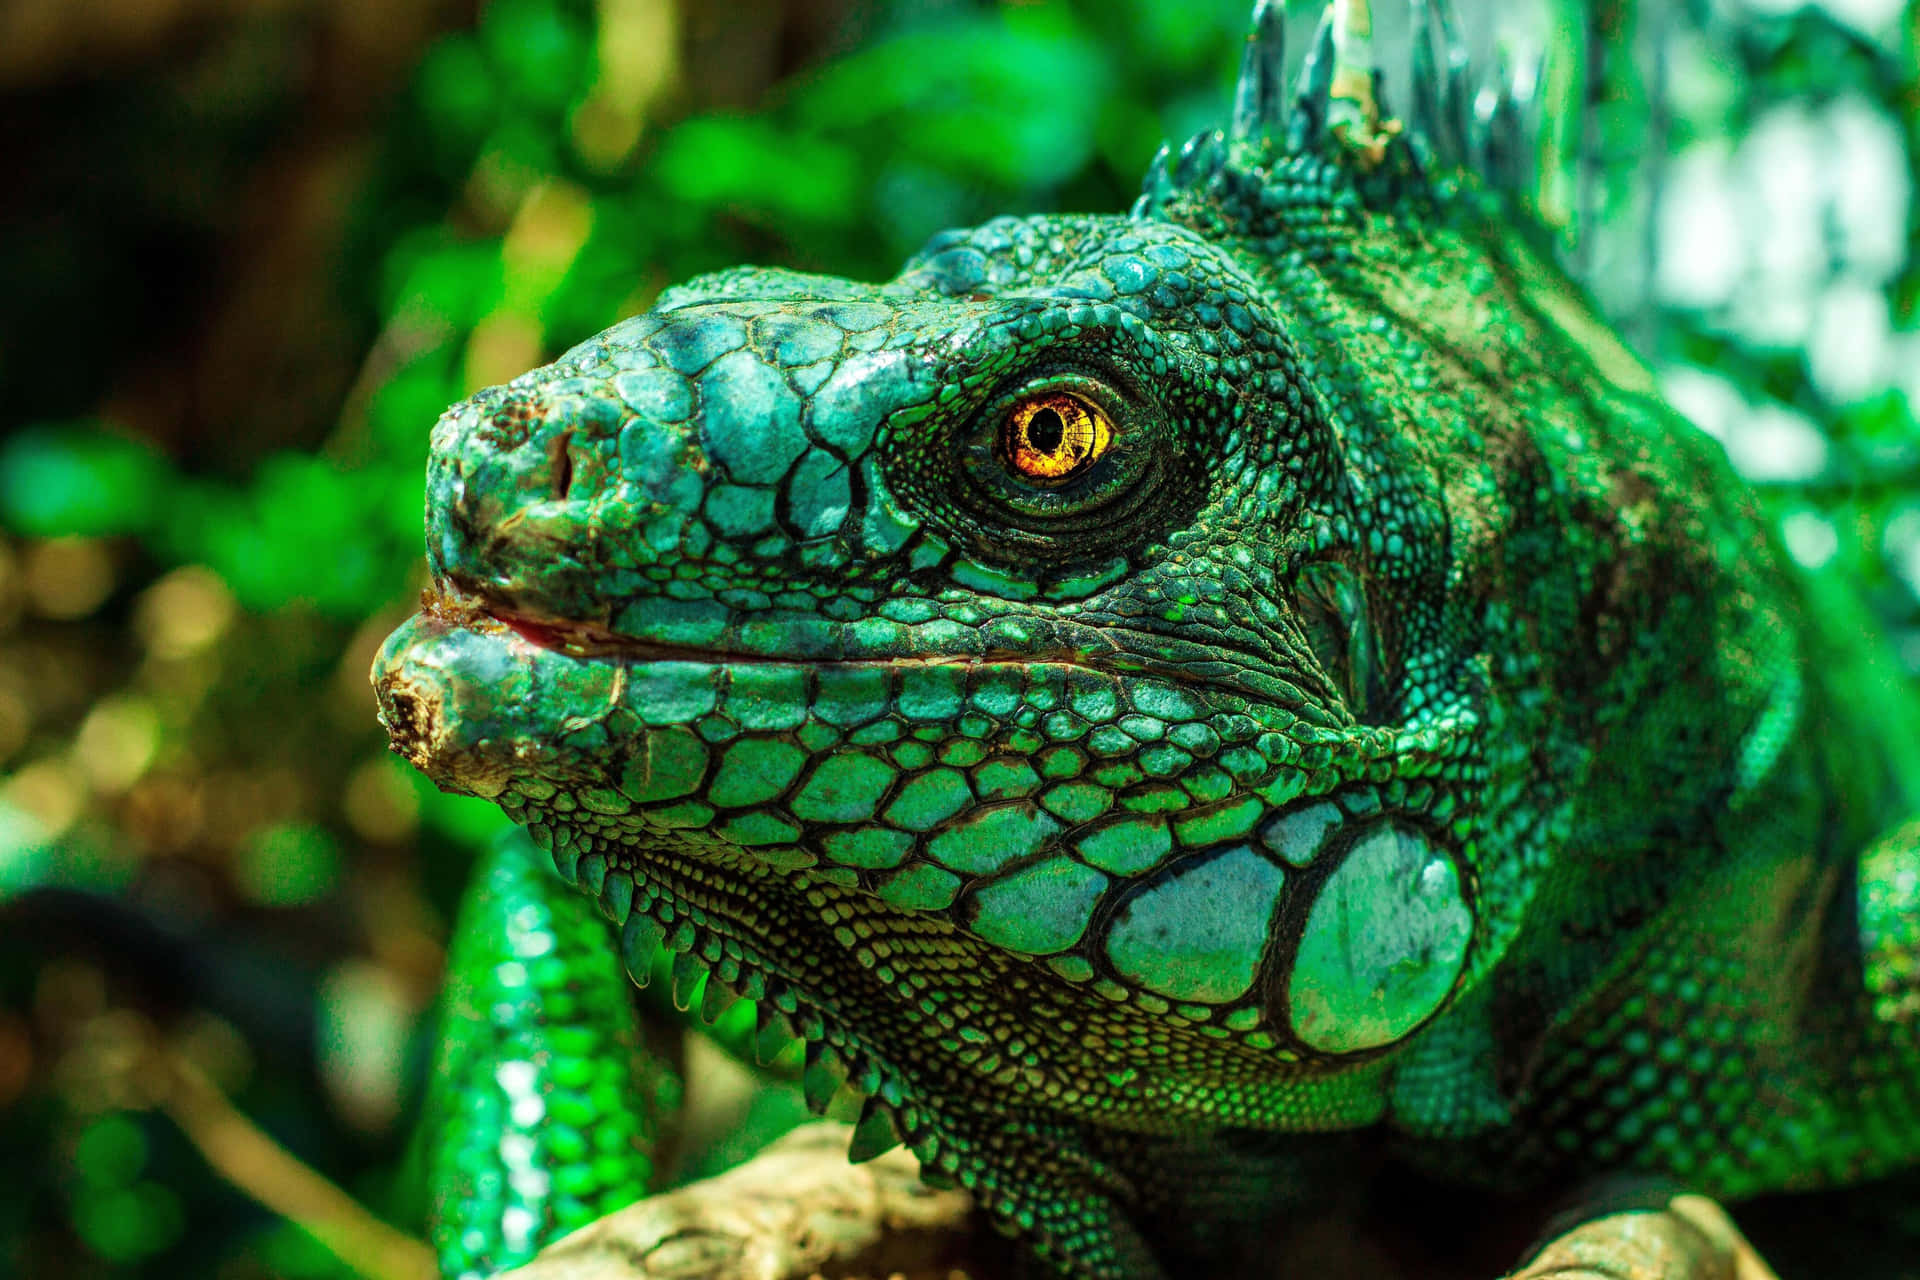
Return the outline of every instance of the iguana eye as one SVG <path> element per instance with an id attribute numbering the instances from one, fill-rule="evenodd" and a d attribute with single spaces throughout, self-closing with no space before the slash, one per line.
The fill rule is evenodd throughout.
<path id="1" fill-rule="evenodd" d="M 1187 502 L 1195 491 L 1183 481 L 1169 488 L 1166 482 L 1185 470 L 1157 401 L 1121 372 L 1058 367 L 1023 370 L 1001 394 L 989 397 L 954 440 L 957 448 L 934 458 L 956 465 L 949 483 L 930 466 L 917 471 L 908 466 L 888 478 L 896 492 L 910 493 L 922 485 L 948 499 L 972 546 L 981 554 L 1030 562 L 1037 553 L 1058 564 L 1109 559 L 1115 546 L 1131 546 L 1161 520 L 1156 513 Z M 919 455 L 903 450 L 899 461 L 908 465 Z"/>
<path id="2" fill-rule="evenodd" d="M 1113 441 L 1113 423 L 1096 404 L 1069 392 L 1053 391 L 1022 398 L 1010 408 L 1002 431 L 1001 450 L 1006 467 L 1016 479 L 1040 488 L 1054 488 L 1078 476 L 1107 452 Z"/>

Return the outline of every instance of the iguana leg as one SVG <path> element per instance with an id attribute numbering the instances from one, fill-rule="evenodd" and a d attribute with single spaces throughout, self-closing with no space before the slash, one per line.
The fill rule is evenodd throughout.
<path id="1" fill-rule="evenodd" d="M 616 934 L 589 899 L 562 883 L 547 859 L 517 831 L 494 846 L 479 867 L 461 907 L 449 956 L 441 1041 L 425 1117 L 433 1245 L 445 1277 L 481 1277 L 528 1260 L 547 1243 L 647 1194 L 654 1182 L 661 1116 L 677 1104 L 678 1074 L 660 1054 L 647 1052 Z"/>

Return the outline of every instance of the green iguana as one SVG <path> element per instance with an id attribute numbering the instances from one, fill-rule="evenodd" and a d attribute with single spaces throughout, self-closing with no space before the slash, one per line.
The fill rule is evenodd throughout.
<path id="1" fill-rule="evenodd" d="M 452 407 L 435 428 L 428 481 L 431 593 L 382 651 L 373 674 L 392 743 L 445 788 L 495 799 L 617 927 L 575 919 L 558 879 L 503 864 L 454 952 L 454 981 L 479 1019 L 455 1029 L 460 1111 L 439 1169 L 447 1272 L 481 1275 L 643 1189 L 651 1084 L 637 1066 L 621 965 L 642 976 L 665 947 L 680 978 L 756 1002 L 763 1028 L 805 1040 L 809 1078 L 864 1092 L 855 1157 L 905 1141 L 930 1175 L 959 1182 L 1058 1275 L 1115 1280 L 1231 1272 L 1324 1133 L 1366 1129 L 1411 1164 L 1475 1187 L 1568 1186 L 1609 1170 L 1657 1174 L 1716 1197 L 1851 1183 L 1920 1161 L 1920 789 L 1877 749 L 1875 721 L 1905 709 L 1860 703 L 1871 640 L 1826 623 L 1719 449 L 1660 403 L 1647 374 L 1510 214 L 1508 110 L 1477 115 L 1440 5 L 1420 6 L 1408 128 L 1380 112 L 1361 0 L 1331 4 L 1296 88 L 1285 88 L 1279 5 L 1260 0 L 1230 125 L 1158 157 L 1129 215 L 1010 217 L 940 235 L 884 285 L 747 268 L 700 278 L 546 366 Z"/>

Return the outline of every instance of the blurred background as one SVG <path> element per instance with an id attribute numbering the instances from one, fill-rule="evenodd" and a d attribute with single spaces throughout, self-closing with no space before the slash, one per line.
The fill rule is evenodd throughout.
<path id="1" fill-rule="evenodd" d="M 488 805 L 441 796 L 385 751 L 365 673 L 378 640 L 411 609 L 422 585 L 421 480 L 428 429 L 446 403 L 550 358 L 695 272 L 748 261 L 880 279 L 934 230 L 1012 211 L 1124 209 L 1154 148 L 1221 121 L 1250 0 L 0 0 L 0 358 L 0 1223 L 0 1276 L 249 1278 L 407 1275 L 420 1204 L 406 1142 L 425 1073 L 444 941 L 467 866 L 503 821 Z M 1920 223 L 1912 196 L 1920 141 L 1920 9 L 1901 0 L 1649 0 L 1603 6 L 1589 48 L 1571 6 L 1544 0 L 1518 25 L 1511 6 L 1459 0 L 1517 65 L 1550 52 L 1542 106 L 1565 126 L 1583 52 L 1603 56 L 1591 145 L 1550 127 L 1540 200 L 1554 233 L 1679 404 L 1759 483 L 1793 556 L 1818 575 L 1850 585 L 1909 673 L 1920 672 Z"/>

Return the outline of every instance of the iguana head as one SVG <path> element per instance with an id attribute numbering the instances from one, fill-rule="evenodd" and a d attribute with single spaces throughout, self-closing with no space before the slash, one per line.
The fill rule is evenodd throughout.
<path id="1" fill-rule="evenodd" d="M 543 368 L 452 407 L 434 430 L 428 484 L 431 599 L 382 651 L 374 675 L 393 744 L 444 787 L 496 799 L 636 936 L 700 956 L 748 995 L 778 990 L 855 1058 L 869 1050 L 906 1074 L 949 1073 L 989 1055 L 1007 1090 L 1165 1110 L 1179 1093 L 1221 1122 L 1314 1123 L 1329 1113 L 1222 1087 L 1221 1079 L 1330 1076 L 1409 1036 L 1447 1003 L 1491 943 L 1482 919 L 1471 679 L 1450 664 L 1445 513 L 1382 456 L 1354 456 L 1366 398 L 1273 269 L 1275 252 L 1331 263 L 1367 213 L 1333 142 L 1274 141 L 1259 118 L 1163 162 L 1133 216 L 1006 218 L 938 236 L 888 284 L 749 269 L 700 278 Z M 1240 109 L 1269 114 L 1279 91 L 1259 78 Z M 1272 78 L 1278 51 L 1255 44 L 1250 75 Z"/>

